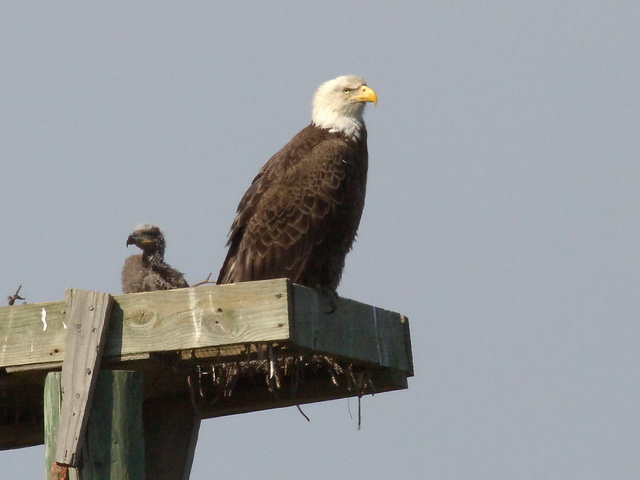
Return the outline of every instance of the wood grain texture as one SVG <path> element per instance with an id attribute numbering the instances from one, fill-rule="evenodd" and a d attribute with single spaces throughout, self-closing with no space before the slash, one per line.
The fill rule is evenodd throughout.
<path id="1" fill-rule="evenodd" d="M 288 339 L 288 285 L 286 280 L 270 280 L 241 284 L 183 289 L 117 296 L 114 314 L 115 325 L 122 325 L 121 342 L 117 338 L 118 331 L 114 330 L 108 341 L 105 355 L 109 357 L 131 354 L 182 350 L 257 342 L 268 342 Z"/>
<path id="2" fill-rule="evenodd" d="M 302 347 L 373 363 L 413 373 L 408 320 L 398 313 L 342 298 L 336 312 L 328 315 L 326 302 L 316 291 L 279 279 L 273 280 L 116 296 L 104 353 L 105 361 L 138 357 L 155 352 L 166 352 L 232 345 L 289 341 Z M 34 368 L 53 369 L 64 359 L 65 326 L 68 321 L 60 302 L 0 308 L 0 366 L 12 371 Z M 46 328 L 40 320 L 46 317 Z"/>
<path id="3" fill-rule="evenodd" d="M 296 285 L 293 292 L 293 316 L 291 340 L 295 345 L 341 358 L 352 359 L 406 372 L 409 376 L 413 375 L 413 364 L 410 346 L 408 319 L 402 315 L 377 307 L 341 298 L 335 312 L 328 313 L 325 299 L 315 290 Z"/>
<path id="4" fill-rule="evenodd" d="M 108 294 L 78 290 L 67 290 L 68 329 L 65 347 L 66 353 L 61 376 L 62 403 L 60 413 L 56 457 L 58 463 L 74 467 L 79 466 L 79 450 L 91 407 L 93 393 L 96 383 L 112 305 L 113 297 Z"/>
<path id="5" fill-rule="evenodd" d="M 186 378 L 198 367 L 208 368 L 248 360 L 263 361 L 265 352 L 272 348 L 289 357 L 324 355 L 353 366 L 370 376 L 373 388 L 363 393 L 376 393 L 407 388 L 407 377 L 413 375 L 408 319 L 400 314 L 341 298 L 337 310 L 329 315 L 327 300 L 313 290 L 280 279 L 274 280 L 115 296 L 102 362 L 104 368 L 124 368 L 143 372 L 148 380 L 145 390 L 145 401 L 190 396 Z M 46 304 L 18 306 L 0 308 L 0 394 L 11 400 L 4 412 L 0 410 L 0 449 L 15 448 L 42 443 L 42 427 L 25 406 L 36 405 L 16 392 L 32 392 L 31 397 L 41 399 L 45 372 L 60 368 L 67 349 L 65 344 L 67 317 L 62 301 Z M 305 375 L 305 381 L 296 386 L 291 379 L 284 379 L 282 390 L 271 392 L 264 381 L 238 380 L 231 396 L 227 396 L 198 412 L 203 418 L 207 418 L 353 396 L 358 394 L 354 389 L 343 384 L 336 386 L 327 375 L 319 375 L 314 371 Z"/>
<path id="6" fill-rule="evenodd" d="M 55 364 L 59 367 L 64 358 L 67 323 L 66 306 L 65 301 L 47 303 L 19 305 L 10 307 L 0 307 L 0 368 L 41 363 L 48 363 Z"/>
<path id="7" fill-rule="evenodd" d="M 45 478 L 49 478 L 49 472 L 51 472 L 51 468 L 55 461 L 56 448 L 61 402 L 62 397 L 60 380 L 61 378 L 61 372 L 50 372 L 47 376 L 45 381 L 44 396 L 44 432 L 45 454 Z"/>
<path id="8" fill-rule="evenodd" d="M 82 466 L 80 471 L 82 480 L 140 480 L 145 478 L 144 432 L 142 418 L 144 383 L 143 373 L 131 371 L 100 371 L 94 398 L 101 400 L 93 405 L 88 424 Z"/>
<path id="9" fill-rule="evenodd" d="M 144 436 L 142 423 L 143 375 L 137 372 L 125 371 L 102 371 L 97 375 L 98 379 L 95 391 L 96 398 L 100 399 L 90 411 L 87 432 L 83 437 L 82 448 L 82 464 L 80 470 L 69 468 L 69 480 L 138 480 L 144 478 Z M 61 372 L 52 372 L 47 377 L 45 387 L 45 447 L 46 471 L 50 472 L 55 459 L 56 444 L 60 418 L 60 394 Z"/>
<path id="10" fill-rule="evenodd" d="M 105 360 L 112 361 L 121 357 L 138 356 L 152 352 L 174 351 L 223 345 L 287 340 L 289 336 L 288 282 L 283 279 L 240 284 L 193 288 L 115 296 L 104 354 Z M 0 308 L 0 368 L 23 370 L 46 364 L 45 370 L 59 367 L 65 356 L 66 329 L 68 321 L 64 302 L 47 303 Z"/>

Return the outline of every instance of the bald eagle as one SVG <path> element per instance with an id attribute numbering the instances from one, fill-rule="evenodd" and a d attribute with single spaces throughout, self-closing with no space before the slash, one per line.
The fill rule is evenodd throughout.
<path id="1" fill-rule="evenodd" d="M 335 299 L 337 287 L 341 278 L 346 256 L 353 244 L 364 207 L 368 163 L 367 136 L 363 115 L 366 102 L 377 103 L 376 93 L 359 76 L 341 76 L 321 84 L 315 93 L 312 104 L 312 123 L 297 134 L 263 166 L 242 198 L 230 230 L 227 255 L 216 283 L 220 284 L 285 277 L 296 283 L 317 289 Z"/>
<path id="2" fill-rule="evenodd" d="M 127 258 L 123 267 L 121 280 L 123 293 L 133 293 L 189 287 L 183 274 L 170 266 L 164 260 L 164 255 L 166 244 L 163 233 L 157 225 L 151 224 L 141 224 L 127 237 L 126 246 L 133 244 L 142 250 L 142 254 L 133 255 Z"/>

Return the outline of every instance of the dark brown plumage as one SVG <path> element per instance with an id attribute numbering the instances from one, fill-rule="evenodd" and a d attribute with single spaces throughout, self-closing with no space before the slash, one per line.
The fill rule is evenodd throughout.
<path id="1" fill-rule="evenodd" d="M 123 293 L 133 293 L 189 287 L 182 273 L 173 268 L 164 261 L 164 255 L 166 244 L 164 237 L 158 226 L 151 224 L 144 224 L 137 227 L 127 239 L 126 246 L 134 244 L 144 252 L 142 254 L 132 255 L 126 259 L 122 272 L 122 287 Z"/>
<path id="2" fill-rule="evenodd" d="M 334 79 L 321 85 L 314 96 L 312 123 L 301 131 L 264 165 L 241 200 L 230 232 L 228 253 L 219 275 L 217 284 L 286 277 L 297 283 L 334 295 L 341 278 L 345 260 L 355 238 L 364 206 L 368 163 L 367 134 L 362 115 L 365 102 L 376 102 L 376 95 L 360 77 L 347 76 Z"/>

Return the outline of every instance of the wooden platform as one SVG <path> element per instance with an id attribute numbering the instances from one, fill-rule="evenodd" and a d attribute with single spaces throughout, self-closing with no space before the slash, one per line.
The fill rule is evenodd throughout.
<path id="1" fill-rule="evenodd" d="M 326 299 L 313 290 L 280 279 L 266 281 L 115 296 L 102 363 L 103 368 L 137 370 L 145 372 L 145 400 L 188 396 L 206 418 L 407 388 L 407 379 L 413 372 L 408 320 L 400 314 L 342 298 L 336 311 L 330 314 Z M 66 323 L 65 301 L 0 308 L 0 450 L 43 443 L 42 396 L 45 374 L 60 369 L 65 355 Z"/>

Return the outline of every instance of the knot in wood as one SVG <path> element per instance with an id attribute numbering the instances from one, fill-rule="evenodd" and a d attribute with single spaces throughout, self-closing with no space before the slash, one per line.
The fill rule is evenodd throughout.
<path id="1" fill-rule="evenodd" d="M 237 333 L 237 323 L 233 317 L 228 313 L 222 311 L 222 309 L 217 309 L 216 311 L 210 312 L 202 312 L 199 319 L 203 327 L 210 333 L 217 336 L 228 337 L 234 337 Z"/>
<path id="2" fill-rule="evenodd" d="M 142 326 L 148 324 L 154 320 L 156 316 L 156 314 L 147 310 L 137 310 L 130 312 L 127 316 L 127 320 L 131 325 Z"/>

